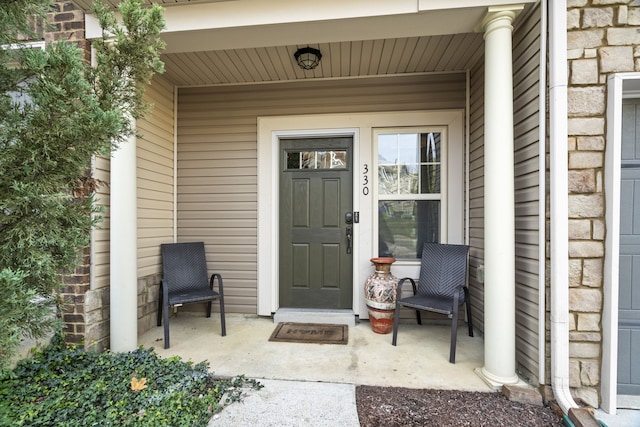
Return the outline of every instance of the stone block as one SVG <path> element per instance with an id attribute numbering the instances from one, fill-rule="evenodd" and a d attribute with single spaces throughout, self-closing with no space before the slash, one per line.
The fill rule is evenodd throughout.
<path id="1" fill-rule="evenodd" d="M 592 48 L 588 49 L 584 49 L 584 58 L 586 59 L 597 58 L 597 54 L 598 52 L 596 48 Z"/>
<path id="2" fill-rule="evenodd" d="M 602 286 L 603 278 L 603 259 L 584 259 L 583 262 L 583 278 L 582 282 L 583 286 L 590 287 L 598 288 Z"/>
<path id="3" fill-rule="evenodd" d="M 582 28 L 609 27 L 613 25 L 614 12 L 613 8 L 609 7 L 605 8 L 588 8 L 582 9 L 583 18 L 582 21 Z"/>
<path id="4" fill-rule="evenodd" d="M 86 325 L 92 325 L 99 322 L 103 321 L 102 310 L 93 310 L 86 313 L 85 316 Z"/>
<path id="5" fill-rule="evenodd" d="M 591 342 L 569 342 L 569 353 L 571 358 L 577 358 L 579 359 L 584 358 L 595 359 L 599 358 L 600 354 L 600 344 Z"/>
<path id="6" fill-rule="evenodd" d="M 573 312 L 583 312 L 599 313 L 602 307 L 602 293 L 599 289 L 587 288 L 569 288 L 569 309 Z"/>
<path id="7" fill-rule="evenodd" d="M 602 335 L 598 332 L 580 332 L 574 331 L 569 333 L 569 339 L 574 342 L 593 342 L 600 343 L 602 339 Z"/>
<path id="8" fill-rule="evenodd" d="M 592 361 L 581 361 L 581 371 L 580 376 L 582 384 L 588 386 L 595 386 L 600 383 L 599 378 L 600 378 L 599 363 Z"/>
<path id="9" fill-rule="evenodd" d="M 604 47 L 599 50 L 600 68 L 600 73 L 625 72 L 634 71 L 634 65 L 633 48 L 630 46 L 610 46 L 608 47 Z"/>
<path id="10" fill-rule="evenodd" d="M 568 173 L 568 192 L 571 194 L 590 194 L 596 192 L 596 183 L 595 174 L 593 170 L 583 169 L 585 170 L 570 170 Z"/>
<path id="11" fill-rule="evenodd" d="M 605 111 L 605 88 L 601 86 L 590 86 L 586 87 L 569 87 L 568 92 L 568 114 L 576 116 L 585 116 L 602 115 Z"/>
<path id="12" fill-rule="evenodd" d="M 567 49 L 579 49 L 596 48 L 605 45 L 604 41 L 605 33 L 603 29 L 596 29 L 592 30 L 570 31 L 567 34 Z"/>
<path id="13" fill-rule="evenodd" d="M 573 117 L 568 119 L 568 134 L 575 136 L 598 135 L 604 135 L 605 123 L 604 118 L 600 117 L 585 118 Z"/>
<path id="14" fill-rule="evenodd" d="M 105 321 L 87 326 L 85 337 L 85 341 L 89 346 L 93 343 L 104 339 L 108 337 L 109 333 L 109 322 Z"/>
<path id="15" fill-rule="evenodd" d="M 584 56 L 585 49 L 579 48 L 577 49 L 571 49 L 567 50 L 567 59 L 570 60 L 575 60 L 583 58 Z"/>
<path id="16" fill-rule="evenodd" d="M 579 9 L 571 9 L 567 11 L 567 29 L 570 30 L 579 29 L 580 27 L 580 22 L 581 10 Z"/>
<path id="17" fill-rule="evenodd" d="M 625 5 L 621 6 L 619 6 L 616 15 L 615 20 L 615 24 L 618 25 L 626 25 L 628 22 L 628 7 Z"/>
<path id="18" fill-rule="evenodd" d="M 569 360 L 569 387 L 580 387 L 582 384 L 580 378 L 580 362 L 577 360 Z"/>
<path id="19" fill-rule="evenodd" d="M 570 331 L 574 331 L 576 330 L 576 326 L 575 315 L 570 313 L 568 316 L 568 330 Z"/>
<path id="20" fill-rule="evenodd" d="M 582 283 L 582 259 L 569 259 L 569 287 L 579 287 Z"/>
<path id="21" fill-rule="evenodd" d="M 622 28 L 609 28 L 607 31 L 607 38 L 609 46 L 627 46 L 631 47 L 640 43 L 640 29 L 633 27 L 626 27 Z"/>
<path id="22" fill-rule="evenodd" d="M 102 306 L 102 295 L 101 297 L 102 292 L 99 290 L 89 290 L 85 295 L 85 311 L 89 312 L 98 309 Z"/>
<path id="23" fill-rule="evenodd" d="M 569 239 L 574 240 L 587 240 L 591 238 L 591 221 L 587 219 L 580 219 L 578 220 L 574 219 L 569 221 L 568 228 Z"/>
<path id="24" fill-rule="evenodd" d="M 521 403 L 538 406 L 543 406 L 542 396 L 538 391 L 530 387 L 525 387 L 514 385 L 506 384 L 502 386 L 502 393 L 508 400 Z"/>
<path id="25" fill-rule="evenodd" d="M 577 151 L 569 153 L 569 169 L 578 169 L 599 168 L 604 166 L 604 153 L 600 152 L 581 151 Z"/>
<path id="26" fill-rule="evenodd" d="M 581 151 L 603 151 L 605 148 L 605 141 L 603 136 L 581 136 L 577 138 L 577 149 Z"/>
<path id="27" fill-rule="evenodd" d="M 606 228 L 603 220 L 594 220 L 593 223 L 593 234 L 592 238 L 595 240 L 604 240 L 605 236 Z"/>
<path id="28" fill-rule="evenodd" d="M 598 83 L 598 63 L 596 59 L 578 59 L 571 61 L 570 67 L 571 73 L 570 83 L 574 84 L 594 84 Z"/>
<path id="29" fill-rule="evenodd" d="M 640 26 L 640 9 L 638 8 L 632 8 L 628 10 L 627 17 L 627 24 L 631 26 Z"/>
<path id="30" fill-rule="evenodd" d="M 591 194 L 587 195 L 575 194 L 569 194 L 569 218 L 600 218 L 604 216 L 604 200 L 602 194 Z"/>
<path id="31" fill-rule="evenodd" d="M 583 6 L 587 5 L 587 0 L 567 0 L 567 8 L 583 7 Z"/>
<path id="32" fill-rule="evenodd" d="M 600 332 L 600 325 L 601 315 L 598 313 L 577 313 L 577 330 L 580 331 L 595 332 L 593 331 Z"/>

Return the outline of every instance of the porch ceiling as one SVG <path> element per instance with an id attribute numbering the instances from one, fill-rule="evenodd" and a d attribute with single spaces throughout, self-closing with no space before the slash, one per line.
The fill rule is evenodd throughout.
<path id="1" fill-rule="evenodd" d="M 167 46 L 162 57 L 166 65 L 165 77 L 177 86 L 199 86 L 225 84 L 243 84 L 327 78 L 340 78 L 433 72 L 454 72 L 467 70 L 483 56 L 483 34 L 476 31 L 490 7 L 500 7 L 507 0 L 399 0 L 391 2 L 384 0 L 325 0 L 321 1 L 273 0 L 266 2 L 259 0 L 145 0 L 146 3 L 158 3 L 166 6 L 165 15 L 167 26 L 162 36 Z M 322 51 L 322 59 L 316 70 L 304 71 L 297 66 L 293 57 L 296 50 L 307 45 Z M 99 26 L 94 17 L 88 15 L 87 38 L 100 37 Z M 75 0 L 86 11 L 92 2 L 88 0 Z M 106 0 L 116 6 L 120 0 Z M 535 0 L 519 0 L 526 4 Z"/>
<path id="2" fill-rule="evenodd" d="M 293 57 L 295 50 L 307 44 L 191 52 L 169 53 L 162 55 L 166 68 L 165 77 L 178 86 L 251 83 L 326 78 L 337 78 L 411 73 L 465 71 L 483 55 L 483 34 L 473 33 L 462 34 L 322 43 L 309 44 L 321 50 L 322 60 L 316 69 L 307 72 L 298 67 Z"/>

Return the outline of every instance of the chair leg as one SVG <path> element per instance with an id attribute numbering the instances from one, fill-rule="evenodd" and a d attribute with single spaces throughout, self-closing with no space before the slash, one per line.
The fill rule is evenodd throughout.
<path id="1" fill-rule="evenodd" d="M 162 322 L 162 315 L 163 309 L 162 311 L 163 303 L 163 296 L 162 283 L 159 288 L 158 306 L 157 319 L 157 326 L 161 326 Z"/>
<path id="2" fill-rule="evenodd" d="M 222 294 L 221 294 L 219 300 L 220 298 L 220 308 L 221 324 L 222 336 L 226 336 L 226 328 L 225 317 L 224 298 Z"/>
<path id="3" fill-rule="evenodd" d="M 456 347 L 457 341 L 457 336 L 458 316 L 459 306 L 455 300 L 455 304 L 453 308 L 452 323 L 451 331 L 450 354 L 449 363 L 455 364 Z"/>
<path id="4" fill-rule="evenodd" d="M 453 364 L 455 364 L 456 345 L 457 339 L 457 316 L 453 319 L 451 333 L 450 354 L 449 362 Z"/>
<path id="5" fill-rule="evenodd" d="M 164 348 L 167 349 L 170 347 L 169 328 L 169 317 L 170 307 L 168 301 L 168 297 L 167 293 L 163 293 L 163 298 L 162 303 L 163 307 L 164 327 Z"/>
<path id="6" fill-rule="evenodd" d="M 167 349 L 170 347 L 169 334 L 169 308 L 167 307 L 164 311 L 164 348 Z"/>
<path id="7" fill-rule="evenodd" d="M 212 305 L 212 301 L 208 301 L 207 306 L 206 317 L 209 318 L 211 317 Z"/>
<path id="8" fill-rule="evenodd" d="M 400 314 L 401 306 L 400 304 L 396 303 L 396 307 L 394 311 L 393 333 L 392 338 L 392 345 L 396 347 L 397 341 L 397 335 L 399 323 Z"/>
<path id="9" fill-rule="evenodd" d="M 471 311 L 470 296 L 468 288 L 464 288 L 465 292 L 465 303 L 467 314 L 467 318 L 469 334 L 470 337 L 473 337 L 473 329 L 472 316 Z"/>

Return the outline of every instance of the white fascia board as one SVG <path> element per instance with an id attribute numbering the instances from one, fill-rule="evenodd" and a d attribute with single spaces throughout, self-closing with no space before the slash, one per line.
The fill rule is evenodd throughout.
<path id="1" fill-rule="evenodd" d="M 288 0 L 237 0 L 239 1 L 190 4 L 170 7 L 166 8 L 164 14 L 166 22 L 166 32 L 192 31 L 228 28 L 239 28 L 268 25 L 315 21 L 326 21 L 330 20 L 417 13 L 417 5 L 416 0 L 396 0 L 392 1 L 384 0 L 322 0 L 310 1 Z M 100 36 L 99 27 L 95 18 L 91 23 L 87 22 L 86 30 L 87 38 L 95 38 Z"/>
<path id="2" fill-rule="evenodd" d="M 442 9 L 487 7 L 500 6 L 511 6 L 515 4 L 534 3 L 539 0 L 524 0 L 516 2 L 512 1 L 490 0 L 458 0 L 454 1 L 448 0 L 418 0 L 418 8 L 420 12 L 423 12 Z"/>

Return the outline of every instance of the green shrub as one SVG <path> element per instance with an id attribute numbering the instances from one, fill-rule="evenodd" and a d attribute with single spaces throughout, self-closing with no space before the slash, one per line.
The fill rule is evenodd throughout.
<path id="1" fill-rule="evenodd" d="M 208 371 L 207 362 L 195 364 L 183 361 L 177 357 L 162 359 L 151 349 L 140 348 L 129 353 L 95 353 L 64 344 L 58 335 L 49 346 L 32 358 L 21 360 L 13 371 L 6 372 L 0 380 L 0 426 L 192 426 L 206 426 L 212 415 L 220 410 L 221 399 L 228 403 L 240 400 L 245 387 L 258 389 L 263 386 L 257 382 L 240 376 L 233 379 L 216 379 Z"/>

